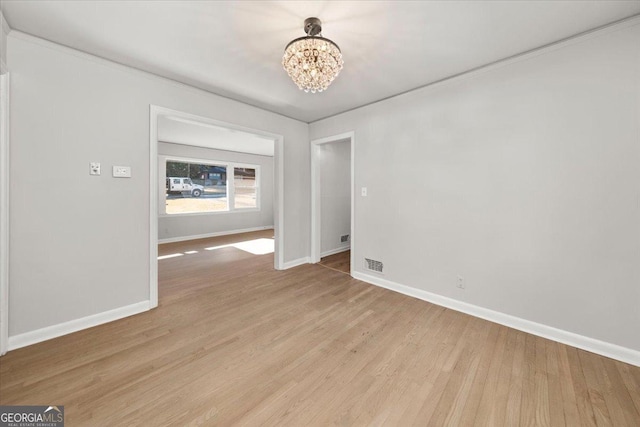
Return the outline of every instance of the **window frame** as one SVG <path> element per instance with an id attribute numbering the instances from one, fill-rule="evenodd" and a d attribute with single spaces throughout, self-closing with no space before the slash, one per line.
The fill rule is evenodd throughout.
<path id="1" fill-rule="evenodd" d="M 200 212 L 176 213 L 170 214 L 166 212 L 166 199 L 165 184 L 161 185 L 160 191 L 162 191 L 165 196 L 159 199 L 158 208 L 158 217 L 172 217 L 193 216 L 231 214 L 254 212 L 261 212 L 261 165 L 248 163 L 196 158 L 184 157 L 168 155 L 159 155 L 159 157 L 164 164 L 164 176 L 161 182 L 165 183 L 167 178 L 166 167 L 166 162 L 176 162 L 226 167 L 227 173 L 227 210 Z M 256 207 L 240 208 L 235 208 L 235 167 L 240 168 L 248 168 L 255 169 L 256 185 Z"/>

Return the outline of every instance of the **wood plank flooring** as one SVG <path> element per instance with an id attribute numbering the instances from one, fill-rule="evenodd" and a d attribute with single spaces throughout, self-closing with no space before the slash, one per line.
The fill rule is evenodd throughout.
<path id="1" fill-rule="evenodd" d="M 229 245 L 239 240 L 270 238 L 272 231 L 160 245 L 160 255 L 196 252 L 159 261 L 160 304 L 158 309 L 8 353 L 0 359 L 0 404 L 65 404 L 66 426 L 185 426 L 189 425 L 304 426 L 416 425 L 503 426 L 640 426 L 640 368 L 462 314 L 352 279 L 349 275 L 317 265 L 305 265 L 285 271 L 274 271 L 272 254 L 257 256 Z"/>
<path id="2" fill-rule="evenodd" d="M 345 273 L 350 274 L 350 251 L 345 251 L 335 254 L 331 255 L 321 258 L 320 265 Z"/>

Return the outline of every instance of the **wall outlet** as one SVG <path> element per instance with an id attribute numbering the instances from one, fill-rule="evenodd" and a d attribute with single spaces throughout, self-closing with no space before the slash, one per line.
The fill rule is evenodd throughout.
<path id="1" fill-rule="evenodd" d="M 90 175 L 100 175 L 101 173 L 101 167 L 99 162 L 90 162 Z"/>
<path id="2" fill-rule="evenodd" d="M 465 289 L 464 277 L 458 275 L 457 278 L 457 282 L 456 284 L 457 288 L 464 289 Z"/>

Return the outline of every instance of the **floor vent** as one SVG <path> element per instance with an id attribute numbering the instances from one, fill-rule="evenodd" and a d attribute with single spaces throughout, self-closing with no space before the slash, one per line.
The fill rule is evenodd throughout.
<path id="1" fill-rule="evenodd" d="M 347 235 L 342 235 L 339 242 L 344 243 L 349 241 L 349 234 L 345 234 Z"/>
<path id="2" fill-rule="evenodd" d="M 365 268 L 368 270 L 377 272 L 382 273 L 383 271 L 383 263 L 379 261 L 366 258 L 365 259 Z"/>

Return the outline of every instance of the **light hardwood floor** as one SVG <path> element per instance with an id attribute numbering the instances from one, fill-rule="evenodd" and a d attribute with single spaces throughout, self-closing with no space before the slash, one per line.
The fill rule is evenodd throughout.
<path id="1" fill-rule="evenodd" d="M 210 251 L 203 248 L 228 244 L 241 239 L 270 238 L 270 232 L 161 245 L 160 255 L 196 250 L 195 254 L 160 260 L 160 307 L 155 310 L 8 353 L 0 359 L 0 404 L 65 404 L 67 426 L 264 425 L 312 426 L 341 425 L 580 426 L 640 426 L 640 368 L 582 351 L 360 282 L 343 273 L 315 265 L 306 265 L 285 271 L 273 271 L 272 255 L 256 256 L 230 246 Z"/>
<path id="2" fill-rule="evenodd" d="M 349 274 L 350 272 L 350 251 L 346 251 L 331 255 L 321 258 L 320 265 L 342 272 Z"/>

